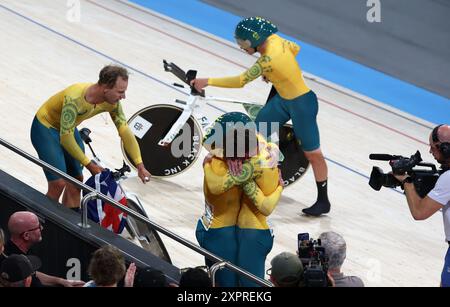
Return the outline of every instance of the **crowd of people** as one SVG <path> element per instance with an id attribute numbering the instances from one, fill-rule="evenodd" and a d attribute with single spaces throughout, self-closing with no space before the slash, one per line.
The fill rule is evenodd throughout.
<path id="1" fill-rule="evenodd" d="M 86 282 L 75 280 L 70 280 L 55 276 L 49 275 L 41 271 L 41 260 L 35 255 L 31 254 L 31 248 L 42 241 L 42 234 L 43 226 L 36 214 L 26 211 L 18 211 L 11 215 L 8 221 L 8 233 L 10 239 L 6 240 L 4 231 L 0 228 L 0 287 L 82 287 L 117 287 L 118 285 L 126 287 L 213 287 L 212 277 L 208 266 L 202 267 L 190 268 L 181 271 L 181 277 L 178 283 L 169 282 L 166 275 L 161 271 L 150 267 L 138 269 L 134 263 L 130 263 L 127 268 L 124 256 L 118 248 L 110 245 L 106 245 L 96 250 L 91 257 L 88 267 L 88 273 L 91 279 Z M 360 278 L 352 276 L 346 276 L 340 271 L 346 256 L 346 242 L 339 234 L 332 232 L 325 232 L 320 237 L 327 256 L 328 275 L 334 287 L 360 287 L 364 285 Z M 304 279 L 304 273 L 305 269 L 298 255 L 292 253 L 284 252 L 273 258 L 268 273 L 273 284 L 278 287 L 297 287 L 305 286 Z M 222 277 L 219 270 L 215 286 L 227 286 L 231 287 L 242 286 L 238 283 L 239 279 L 235 276 L 234 284 L 222 284 L 227 275 Z"/>
<path id="2" fill-rule="evenodd" d="M 212 281 L 206 268 L 190 268 L 182 272 L 181 277 L 178 283 L 170 282 L 165 273 L 152 267 L 137 268 L 135 263 L 130 263 L 127 269 L 124 255 L 118 248 L 111 245 L 106 245 L 96 250 L 91 257 L 88 266 L 88 273 L 91 279 L 87 282 L 76 280 L 70 280 L 55 276 L 48 275 L 40 270 L 42 265 L 40 258 L 30 253 L 30 248 L 41 241 L 43 228 L 40 223 L 35 224 L 39 219 L 33 212 L 21 211 L 13 214 L 9 219 L 8 226 L 9 240 L 6 240 L 4 231 L 0 228 L 0 287 L 83 287 L 135 287 L 139 288 L 146 287 L 212 287 Z M 31 235 L 32 231 L 36 233 Z"/>

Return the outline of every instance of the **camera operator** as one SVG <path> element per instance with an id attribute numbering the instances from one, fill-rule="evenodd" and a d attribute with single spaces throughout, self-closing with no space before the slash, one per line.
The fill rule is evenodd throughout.
<path id="1" fill-rule="evenodd" d="M 299 257 L 292 253 L 287 252 L 283 252 L 275 256 L 271 261 L 271 267 L 267 271 L 270 277 L 270 281 L 272 282 L 275 287 L 301 287 L 304 285 L 302 284 L 304 269 L 302 263 Z"/>
<path id="2" fill-rule="evenodd" d="M 322 247 L 323 247 L 328 258 L 328 272 L 331 276 L 334 281 L 336 287 L 364 287 L 364 283 L 359 277 L 353 276 L 346 276 L 341 272 L 341 268 L 343 264 L 346 257 L 346 242 L 342 236 L 334 232 L 323 232 L 319 237 Z"/>
<path id="3" fill-rule="evenodd" d="M 428 194 L 425 198 L 420 198 L 414 187 L 411 178 L 407 175 L 394 175 L 402 184 L 410 211 L 415 220 L 425 220 L 441 209 L 443 210 L 444 225 L 446 238 L 447 242 L 450 242 L 450 210 L 448 210 L 450 203 L 450 173 L 449 169 L 450 165 L 450 125 L 440 125 L 435 127 L 429 137 L 430 152 L 433 156 L 441 165 L 443 170 L 433 189 Z M 450 248 L 446 255 L 445 262 L 441 277 L 441 286 L 446 287 L 450 287 Z"/>

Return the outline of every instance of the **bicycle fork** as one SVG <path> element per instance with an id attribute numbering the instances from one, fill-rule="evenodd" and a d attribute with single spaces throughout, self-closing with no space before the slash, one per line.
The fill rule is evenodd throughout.
<path id="1" fill-rule="evenodd" d="M 168 146 L 175 138 L 186 123 L 193 112 L 196 105 L 196 100 L 199 98 L 196 96 L 190 96 L 188 100 L 185 104 L 184 109 L 182 113 L 175 123 L 173 125 L 167 134 L 158 143 L 158 145 L 163 146 Z"/>

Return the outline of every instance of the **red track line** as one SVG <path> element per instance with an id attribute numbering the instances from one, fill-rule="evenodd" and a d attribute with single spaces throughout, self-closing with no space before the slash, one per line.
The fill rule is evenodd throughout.
<path id="1" fill-rule="evenodd" d="M 93 5 L 97 6 L 112 13 L 134 22 L 145 27 L 162 34 L 184 43 L 192 47 L 200 50 L 204 52 L 240 67 L 245 69 L 248 68 L 243 65 L 205 49 L 171 34 L 166 32 L 123 14 L 97 3 L 91 0 L 85 0 Z M 330 105 L 349 113 L 366 120 L 374 124 L 396 133 L 406 137 L 417 142 L 428 146 L 428 144 L 418 139 L 408 135 L 400 131 L 364 116 L 330 102 L 321 98 L 318 99 Z M 189 28 L 175 23 L 167 19 L 161 17 L 146 10 L 140 9 L 136 7 L 124 2 L 120 0 L 115 0 L 115 1 L 133 8 L 137 10 L 176 25 L 182 28 L 192 32 L 198 35 L 203 35 Z M 232 49 L 236 49 L 216 39 L 206 36 L 210 39 L 214 41 L 222 44 Z"/>
<path id="2" fill-rule="evenodd" d="M 204 35 L 189 27 L 185 26 L 181 24 L 172 22 L 172 21 L 151 12 L 151 11 L 143 9 L 136 5 L 133 5 L 127 2 L 120 0 L 114 0 L 114 1 L 132 8 L 145 14 L 150 15 L 161 20 L 177 25 L 179 27 L 198 35 Z M 215 41 L 215 42 L 234 50 L 240 50 L 239 48 L 231 46 L 216 38 L 208 36 L 209 39 Z M 241 66 L 240 64 L 236 63 L 234 64 Z M 85 0 L 88 1 L 92 3 L 93 2 L 89 0 Z"/>

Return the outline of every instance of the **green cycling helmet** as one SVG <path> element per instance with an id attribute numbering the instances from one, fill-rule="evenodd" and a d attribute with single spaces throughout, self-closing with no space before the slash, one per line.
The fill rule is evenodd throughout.
<path id="1" fill-rule="evenodd" d="M 227 140 L 232 140 L 233 140 L 233 144 L 229 144 L 233 156 L 239 155 L 238 150 L 236 147 L 237 139 L 244 136 L 245 144 L 245 150 L 243 147 L 242 151 L 247 153 L 252 142 L 256 140 L 256 125 L 249 116 L 241 112 L 230 112 L 224 114 L 218 118 L 216 120 L 211 127 L 207 130 L 203 140 L 203 146 L 209 151 L 215 155 L 225 157 L 224 152 L 227 146 Z M 230 133 L 234 133 L 233 138 L 231 139 L 228 138 Z"/>
<path id="2" fill-rule="evenodd" d="M 236 27 L 235 34 L 235 38 L 240 46 L 244 48 L 255 48 L 262 44 L 270 35 L 278 31 L 277 27 L 269 21 L 260 17 L 251 17 L 241 20 Z"/>

